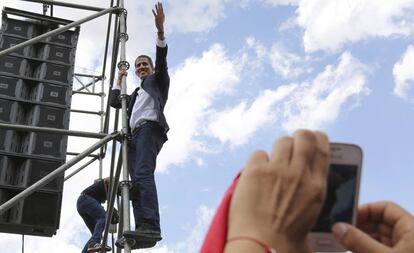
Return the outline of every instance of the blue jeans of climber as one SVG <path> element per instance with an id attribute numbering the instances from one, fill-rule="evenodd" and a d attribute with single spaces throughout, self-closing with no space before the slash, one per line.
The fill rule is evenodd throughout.
<path id="1" fill-rule="evenodd" d="M 90 231 L 92 235 L 83 248 L 82 253 L 87 253 L 88 245 L 101 242 L 102 235 L 105 225 L 105 221 L 106 213 L 104 209 L 100 203 L 95 199 L 85 194 L 81 194 L 77 201 L 77 210 L 80 215 L 84 221 Z"/>
<path id="2" fill-rule="evenodd" d="M 156 166 L 156 158 L 166 140 L 166 137 L 161 127 L 155 122 L 148 122 L 134 132 L 129 146 L 128 161 L 129 172 L 132 180 L 133 187 L 131 197 L 135 221 L 136 229 L 146 229 L 160 233 L 160 223 L 158 202 L 156 186 L 154 177 L 154 173 Z"/>

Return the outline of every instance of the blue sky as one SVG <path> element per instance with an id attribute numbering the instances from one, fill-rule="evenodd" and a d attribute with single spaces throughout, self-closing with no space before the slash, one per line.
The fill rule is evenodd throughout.
<path id="1" fill-rule="evenodd" d="M 251 152 L 257 149 L 270 150 L 273 139 L 290 134 L 297 128 L 319 129 L 328 133 L 332 141 L 355 143 L 362 147 L 364 155 L 360 197 L 360 203 L 382 200 L 393 200 L 414 214 L 414 205 L 411 199 L 414 158 L 412 154 L 414 98 L 413 88 L 414 80 L 414 0 L 312 0 L 173 0 L 164 2 L 166 17 L 166 36 L 169 47 L 168 61 L 171 85 L 166 114 L 170 126 L 169 139 L 159 156 L 156 176 L 160 203 L 163 240 L 156 248 L 136 252 L 167 253 L 197 253 L 212 216 L 224 192 Z M 94 164 L 65 183 L 61 223 L 57 235 L 52 238 L 26 237 L 26 252 L 79 252 L 90 235 L 75 209 L 77 195 L 96 178 L 98 165 Z M 127 59 L 132 62 L 136 55 L 143 53 L 153 55 L 155 50 L 155 31 L 151 9 L 156 1 L 125 1 L 128 12 L 128 30 Z M 100 74 L 106 27 L 106 16 L 82 26 L 76 57 L 76 73 Z M 99 131 L 99 121 L 94 116 L 71 114 L 71 130 Z M 9 246 L 4 253 L 20 252 L 21 236 L 0 234 L 0 244 Z M 100 109 L 99 100 L 74 96 L 72 109 Z M 92 13 L 55 6 L 55 14 L 63 18 L 75 20 Z M 41 12 L 41 5 L 11 0 L 3 0 L 0 5 Z M 95 141 L 71 138 L 68 151 L 80 151 Z M 131 92 L 138 81 L 132 71 L 128 77 L 128 88 Z M 106 8 L 110 1 L 90 0 L 88 4 Z M 109 173 L 108 161 L 104 162 L 104 176 Z M 81 0 L 69 2 L 86 4 Z"/>

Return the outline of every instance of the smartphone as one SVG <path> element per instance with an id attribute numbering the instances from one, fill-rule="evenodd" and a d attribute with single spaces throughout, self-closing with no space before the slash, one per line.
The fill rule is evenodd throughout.
<path id="1" fill-rule="evenodd" d="M 335 143 L 330 143 L 330 166 L 328 175 L 327 190 L 324 204 L 320 214 L 308 238 L 312 249 L 316 252 L 344 252 L 348 251 L 338 243 L 331 232 L 332 225 L 337 222 L 344 222 L 355 225 L 358 202 L 359 190 L 362 162 L 362 150 L 359 146 L 351 144 Z"/>

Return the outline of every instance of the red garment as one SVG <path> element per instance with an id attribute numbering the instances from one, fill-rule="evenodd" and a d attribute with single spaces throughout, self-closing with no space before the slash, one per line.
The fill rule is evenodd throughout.
<path id="1" fill-rule="evenodd" d="M 208 231 L 201 249 L 200 253 L 223 253 L 226 243 L 227 237 L 228 215 L 230 206 L 230 202 L 236 185 L 238 181 L 240 174 L 234 180 L 230 187 L 225 194 L 218 208 Z"/>

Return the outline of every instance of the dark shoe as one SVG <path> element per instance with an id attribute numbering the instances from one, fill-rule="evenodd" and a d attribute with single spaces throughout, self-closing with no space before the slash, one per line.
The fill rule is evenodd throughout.
<path id="1" fill-rule="evenodd" d="M 138 249 L 151 248 L 155 246 L 156 245 L 156 241 L 141 241 L 142 238 L 134 238 L 130 237 L 132 235 L 127 235 L 129 238 L 128 239 L 123 236 L 116 241 L 115 244 L 117 247 L 122 249 L 124 248 L 124 244 L 128 241 L 129 245 L 130 245 L 131 249 Z"/>
<path id="2" fill-rule="evenodd" d="M 126 237 L 132 237 L 136 238 L 140 241 L 144 241 L 155 242 L 162 240 L 162 238 L 160 232 L 160 231 L 152 229 L 142 227 L 138 227 L 135 231 L 126 231 L 122 234 Z"/>
<path id="3" fill-rule="evenodd" d="M 102 249 L 103 245 L 102 245 L 98 243 L 92 243 L 88 245 L 87 253 L 92 252 L 100 252 Z M 105 251 L 108 252 L 106 251 L 111 251 L 112 248 L 108 246 L 105 246 Z"/>
<path id="4" fill-rule="evenodd" d="M 115 243 L 116 247 L 123 249 L 124 248 L 124 244 L 125 244 L 127 240 L 126 238 L 122 236 L 121 238 L 117 239 Z M 129 244 L 133 244 L 135 243 L 131 243 Z"/>

